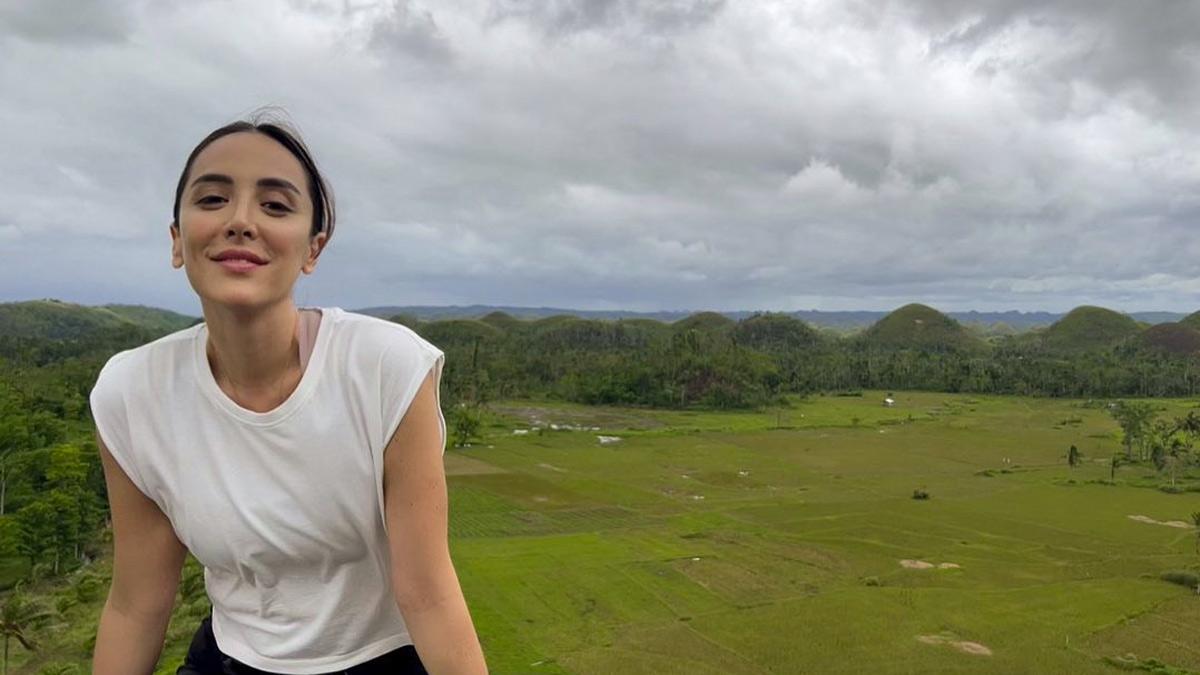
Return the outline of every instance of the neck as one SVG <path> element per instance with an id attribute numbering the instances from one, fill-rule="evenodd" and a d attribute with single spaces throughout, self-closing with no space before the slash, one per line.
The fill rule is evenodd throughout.
<path id="1" fill-rule="evenodd" d="M 203 309 L 208 333 L 207 354 L 217 381 L 231 382 L 240 390 L 249 391 L 275 389 L 299 370 L 299 348 L 296 331 L 299 314 L 292 300 L 290 298 L 266 308 L 250 311 L 235 309 L 203 303 Z"/>

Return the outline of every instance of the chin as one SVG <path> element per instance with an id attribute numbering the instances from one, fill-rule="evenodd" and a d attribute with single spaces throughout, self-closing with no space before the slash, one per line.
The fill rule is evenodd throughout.
<path id="1" fill-rule="evenodd" d="M 265 292 L 263 288 L 233 288 L 225 287 L 216 289 L 211 288 L 195 289 L 200 298 L 203 305 L 237 311 L 255 311 L 277 303 L 283 298 L 274 294 Z"/>

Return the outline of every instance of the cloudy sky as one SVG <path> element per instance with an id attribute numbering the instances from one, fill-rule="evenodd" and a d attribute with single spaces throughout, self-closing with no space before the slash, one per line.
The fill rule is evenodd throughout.
<path id="1" fill-rule="evenodd" d="M 368 0 L 156 1 L 0 0 L 0 301 L 53 297 L 81 303 L 138 302 L 199 314 L 199 305 L 184 273 L 170 268 L 168 227 L 175 180 L 189 151 L 208 131 L 264 105 L 282 105 L 303 132 L 335 189 L 339 227 L 316 272 L 297 287 L 297 302 L 317 305 L 494 304 L 602 309 L 887 309 L 916 300 L 947 310 L 1064 310 L 1086 302 L 1128 311 L 1200 309 L 1200 3 L 1189 1 L 1063 0 L 837 2 L 741 0 Z"/>

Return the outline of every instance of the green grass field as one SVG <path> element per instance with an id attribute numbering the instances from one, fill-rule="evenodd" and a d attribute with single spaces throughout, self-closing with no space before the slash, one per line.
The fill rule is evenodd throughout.
<path id="1" fill-rule="evenodd" d="M 1102 659 L 1133 654 L 1200 671 L 1200 596 L 1157 578 L 1162 571 L 1200 567 L 1195 531 L 1131 520 L 1133 514 L 1159 521 L 1185 520 L 1200 507 L 1200 493 L 1170 494 L 1130 484 L 1160 482 L 1143 467 L 1119 468 L 1116 485 L 1108 485 L 1108 458 L 1119 449 L 1117 429 L 1104 410 L 1072 401 L 902 393 L 894 409 L 881 406 L 882 392 L 858 398 L 818 398 L 778 414 L 710 414 L 511 404 L 501 408 L 526 419 L 585 426 L 590 430 L 495 436 L 450 458 L 454 555 L 492 667 L 497 672 L 613 673 L 916 672 L 1120 672 Z M 1066 449 L 1073 443 L 1084 452 L 1085 464 L 1073 470 L 1066 467 Z M 1163 402 L 1172 414 L 1195 406 L 1191 400 Z M 906 569 L 901 560 L 932 562 L 931 569 Z M 622 436 L 618 443 L 600 445 L 597 434 Z M 927 502 L 910 498 L 917 487 L 932 494 Z"/>
<path id="2" fill-rule="evenodd" d="M 1200 568 L 1195 530 L 1135 520 L 1186 521 L 1200 506 L 1200 491 L 1168 494 L 1151 487 L 1163 481 L 1144 466 L 1119 468 L 1116 484 L 1108 484 L 1108 459 L 1119 449 L 1117 428 L 1103 409 L 1076 401 L 901 393 L 894 408 L 882 407 L 882 391 L 857 398 L 815 398 L 761 413 L 691 413 L 506 402 L 480 445 L 447 452 L 453 556 L 493 673 L 1117 673 L 1104 657 L 1156 658 L 1179 669 L 1200 669 L 1200 595 L 1158 578 L 1164 571 Z M 75 607 L 60 663 L 82 663 L 103 596 Z M 174 673 L 204 603 L 178 610 L 159 673 Z M 514 434 L 535 419 L 579 429 Z M 1084 466 L 1070 470 L 1064 458 L 1071 443 L 1084 453 Z M 1161 401 L 1170 415 L 1195 407 L 1196 401 Z M 42 656 L 13 671 L 32 673 L 54 659 Z M 597 435 L 620 436 L 618 443 L 600 444 Z M 930 500 L 912 500 L 915 488 L 929 492 Z M 1200 485 L 1194 469 L 1180 484 Z"/>

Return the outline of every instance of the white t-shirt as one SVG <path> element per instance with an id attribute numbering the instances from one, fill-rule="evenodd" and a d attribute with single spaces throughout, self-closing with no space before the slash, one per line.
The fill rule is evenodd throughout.
<path id="1" fill-rule="evenodd" d="M 213 605 L 213 633 L 221 651 L 257 669 L 306 675 L 345 669 L 412 642 L 391 590 L 390 563 L 383 495 L 383 452 L 427 373 L 436 368 L 439 400 L 444 353 L 405 326 L 333 307 L 323 309 L 311 355 L 298 386 L 284 403 L 264 414 L 240 407 L 217 386 L 206 356 L 207 328 L 201 323 L 109 358 L 90 395 L 93 416 L 103 442 L 132 482 L 165 513 L 180 539 L 204 566 L 206 588 Z M 444 450 L 446 427 L 438 407 Z"/>

